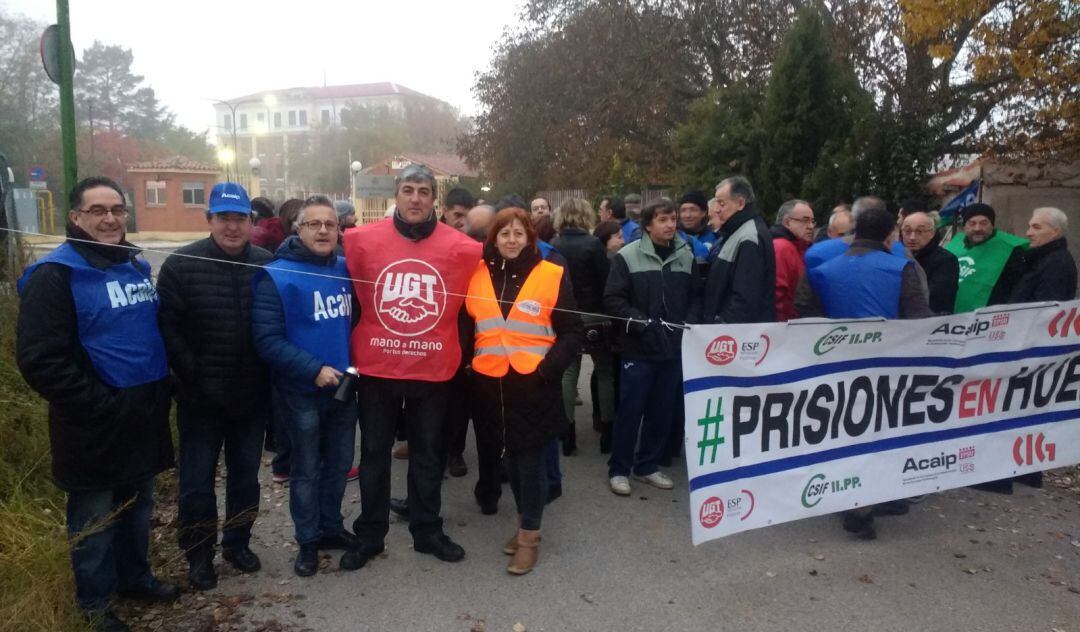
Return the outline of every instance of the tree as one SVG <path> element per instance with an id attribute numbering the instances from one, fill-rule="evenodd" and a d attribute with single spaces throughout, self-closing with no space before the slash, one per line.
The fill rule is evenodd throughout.
<path id="1" fill-rule="evenodd" d="M 58 114 L 58 94 L 43 70 L 39 50 L 39 38 L 44 26 L 27 19 L 6 15 L 0 12 L 0 153 L 4 153 L 21 181 L 30 165 L 40 164 L 51 167 L 47 150 L 49 137 L 56 125 Z M 47 173 L 59 175 L 62 171 L 49 169 Z"/>
<path id="2" fill-rule="evenodd" d="M 131 67 L 134 58 L 131 50 L 114 45 L 107 45 L 95 40 L 94 44 L 83 51 L 83 58 L 75 77 L 75 89 L 82 119 L 89 120 L 91 107 L 95 121 L 104 122 L 108 130 L 113 131 L 124 127 L 133 111 L 137 109 L 138 98 L 137 93 L 143 80 L 142 76 L 133 74 Z M 141 105 L 144 111 L 147 105 L 144 93 Z"/>
<path id="3" fill-rule="evenodd" d="M 702 188 L 709 189 L 725 177 L 738 174 L 749 174 L 755 172 L 760 164 L 761 128 L 758 119 L 763 90 L 743 84 L 735 84 L 725 88 L 716 89 L 692 104 L 687 122 L 677 129 L 673 146 L 677 169 L 675 179 L 680 188 Z"/>

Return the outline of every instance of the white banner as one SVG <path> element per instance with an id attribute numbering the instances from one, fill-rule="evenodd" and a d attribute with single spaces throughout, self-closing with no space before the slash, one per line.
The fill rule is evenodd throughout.
<path id="1" fill-rule="evenodd" d="M 953 316 L 907 321 L 806 319 L 787 323 L 695 326 L 685 333 L 682 344 L 685 402 L 685 440 L 694 544 L 738 532 L 784 522 L 1080 462 L 1080 302 L 1069 303 L 1004 306 Z"/>

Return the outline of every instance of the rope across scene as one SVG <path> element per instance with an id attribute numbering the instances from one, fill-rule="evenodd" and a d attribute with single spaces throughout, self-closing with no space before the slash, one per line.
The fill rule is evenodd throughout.
<path id="1" fill-rule="evenodd" d="M 96 245 L 102 245 L 130 250 L 137 252 L 147 252 L 167 256 L 176 256 L 194 259 L 258 268 L 263 268 L 261 265 L 169 251 L 141 247 L 136 245 L 110 244 L 93 240 L 68 237 L 65 240 Z M 634 322 L 648 324 L 649 320 L 620 317 L 597 313 L 553 307 L 553 311 L 557 311 L 625 322 L 629 323 Z M 377 285 L 376 281 L 354 278 L 343 276 L 295 270 L 281 270 L 290 273 L 366 284 Z M 51 235 L 16 229 L 0 227 L 0 231 L 9 233 L 29 236 L 55 238 L 55 235 Z M 464 298 L 471 298 L 506 303 L 510 302 L 435 289 L 435 293 Z M 662 320 L 655 321 L 668 328 L 690 329 L 687 325 L 667 322 Z"/>

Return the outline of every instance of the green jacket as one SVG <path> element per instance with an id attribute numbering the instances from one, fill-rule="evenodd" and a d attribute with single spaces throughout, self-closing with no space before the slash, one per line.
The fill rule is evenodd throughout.
<path id="1" fill-rule="evenodd" d="M 995 230 L 989 239 L 979 244 L 970 244 L 962 233 L 955 236 L 945 248 L 957 257 L 960 266 L 959 283 L 955 305 L 955 313 L 969 312 L 990 305 L 1007 302 L 1016 278 L 1022 273 L 1023 253 L 1028 247 L 1028 240 L 999 230 Z"/>

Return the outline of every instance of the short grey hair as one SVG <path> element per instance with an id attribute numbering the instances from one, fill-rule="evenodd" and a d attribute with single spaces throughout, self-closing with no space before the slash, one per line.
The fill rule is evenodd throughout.
<path id="1" fill-rule="evenodd" d="M 788 217 L 797 205 L 804 204 L 810 206 L 809 202 L 801 199 L 792 199 L 783 203 L 778 210 L 775 221 L 775 225 L 779 226 L 782 225 L 784 219 Z"/>
<path id="2" fill-rule="evenodd" d="M 417 183 L 424 183 L 431 186 L 433 195 L 437 195 L 437 183 L 433 172 L 427 167 L 421 164 L 411 164 L 401 170 L 395 179 L 395 194 L 402 183 L 406 182 Z"/>
<path id="3" fill-rule="evenodd" d="M 328 207 L 335 211 L 335 215 L 337 215 L 333 202 L 326 195 L 316 194 L 305 199 L 299 211 L 296 219 L 293 223 L 293 231 L 298 232 L 300 227 L 304 220 L 306 214 L 306 210 L 310 207 L 319 206 Z"/>
<path id="4" fill-rule="evenodd" d="M 337 215 L 339 220 L 350 214 L 355 214 L 355 207 L 352 202 L 345 200 L 338 200 L 333 202 L 333 207 Z"/>
<path id="5" fill-rule="evenodd" d="M 865 211 L 873 209 L 877 209 L 887 211 L 887 205 L 883 199 L 875 196 L 861 196 L 855 200 L 852 206 L 852 218 L 855 222 L 861 214 Z"/>
<path id="6" fill-rule="evenodd" d="M 842 215 L 846 215 L 853 220 L 853 215 L 851 211 L 846 210 L 842 210 L 831 214 L 828 221 L 828 229 L 832 229 L 835 225 L 836 219 Z M 854 228 L 852 220 L 852 230 Z"/>
<path id="7" fill-rule="evenodd" d="M 755 201 L 754 192 L 750 183 L 744 176 L 733 176 L 724 179 L 717 184 L 714 190 L 718 190 L 727 184 L 730 188 L 730 191 L 733 196 L 741 197 L 746 205 L 752 204 Z"/>
<path id="8" fill-rule="evenodd" d="M 1067 216 L 1061 209 L 1054 207 L 1040 207 L 1033 210 L 1032 216 L 1038 215 L 1042 215 L 1048 223 L 1064 235 L 1067 231 L 1068 222 Z"/>

